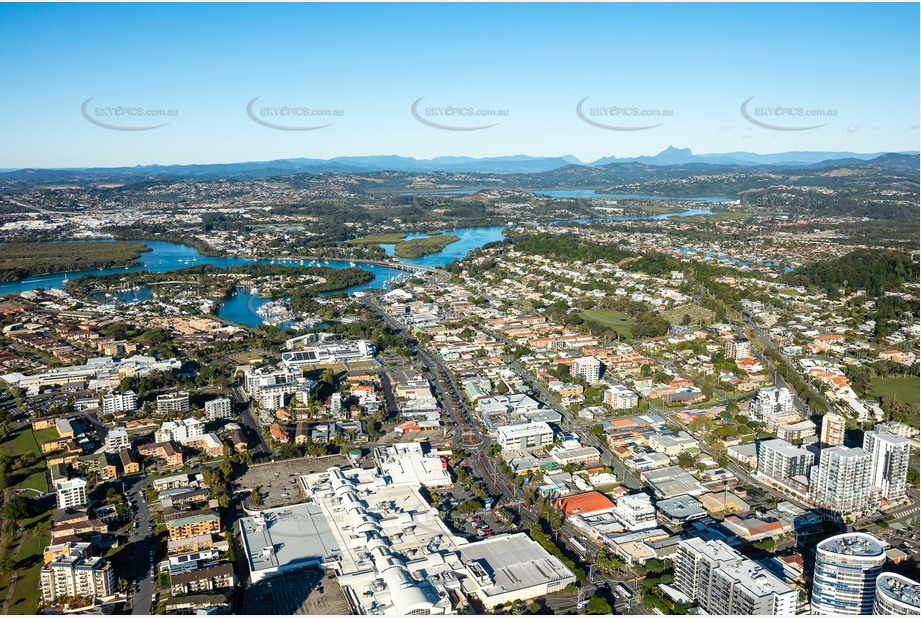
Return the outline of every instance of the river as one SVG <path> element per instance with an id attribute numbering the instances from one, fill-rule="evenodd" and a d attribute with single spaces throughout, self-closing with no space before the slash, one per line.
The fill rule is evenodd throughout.
<path id="1" fill-rule="evenodd" d="M 199 265 L 230 267 L 253 263 L 268 264 L 301 265 L 301 260 L 255 260 L 241 257 L 203 256 L 194 247 L 163 241 L 142 241 L 152 250 L 141 254 L 138 259 L 139 265 L 128 267 L 77 271 L 33 276 L 13 282 L 0 283 L 0 295 L 17 293 L 42 288 L 63 288 L 66 281 L 85 276 L 97 276 L 138 271 L 166 272 Z M 454 260 L 461 259 L 470 251 L 503 238 L 503 226 L 459 228 L 444 232 L 461 238 L 439 252 L 413 259 L 396 258 L 403 263 L 434 268 L 445 266 Z M 221 304 L 217 315 L 226 319 L 251 326 L 262 322 L 255 310 L 269 300 L 254 296 L 242 289 Z M 359 263 L 359 267 L 376 275 L 372 281 L 340 290 L 346 294 L 370 288 L 381 289 L 387 280 L 407 273 L 389 267 Z M 554 223 L 579 223 L 602 220 L 660 219 L 710 213 L 706 210 L 693 209 L 688 211 L 644 216 L 626 216 L 574 219 Z M 136 291 L 117 292 L 107 299 L 118 302 L 131 302 L 148 298 L 150 290 L 142 288 Z M 346 261 L 328 260 L 315 264 L 346 269 L 350 264 Z M 382 245 L 387 254 L 393 256 L 394 245 Z M 409 233 L 406 238 L 424 237 L 422 233 Z M 108 298 L 103 296 L 96 299 L 102 302 Z"/>

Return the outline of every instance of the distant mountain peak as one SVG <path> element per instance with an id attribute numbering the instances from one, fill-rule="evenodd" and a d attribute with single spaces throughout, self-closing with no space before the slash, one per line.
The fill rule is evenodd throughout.
<path id="1" fill-rule="evenodd" d="M 659 153 L 657 156 L 678 154 L 692 156 L 693 154 L 690 148 L 677 148 L 671 145 L 669 145 L 666 149 Z"/>

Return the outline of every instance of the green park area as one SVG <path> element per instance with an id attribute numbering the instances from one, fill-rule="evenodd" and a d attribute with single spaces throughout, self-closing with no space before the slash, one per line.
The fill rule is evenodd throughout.
<path id="1" fill-rule="evenodd" d="M 890 396 L 907 403 L 918 404 L 921 400 L 919 396 L 919 388 L 921 388 L 921 380 L 916 376 L 901 377 L 871 378 L 871 391 L 878 396 Z"/>
<path id="2" fill-rule="evenodd" d="M 53 439 L 58 435 L 54 428 L 34 432 L 27 427 L 11 434 L 0 446 L 0 455 L 5 455 L 12 458 L 11 469 L 8 473 L 9 485 L 22 489 L 30 488 L 42 493 L 48 490 L 46 478 L 45 464 L 39 444 L 43 441 Z M 28 464 L 22 465 L 26 460 Z"/>
<path id="3" fill-rule="evenodd" d="M 590 309 L 579 313 L 584 320 L 595 322 L 613 330 L 628 340 L 631 336 L 631 328 L 634 323 L 634 319 L 630 316 L 620 311 L 607 309 Z"/>
<path id="4" fill-rule="evenodd" d="M 712 324 L 714 319 L 714 312 L 708 309 L 702 307 L 696 303 L 690 303 L 667 310 L 663 312 L 662 316 L 671 324 L 689 326 L 706 326 Z M 684 316 L 688 316 L 691 320 L 686 322 L 687 318 Z"/>
<path id="5" fill-rule="evenodd" d="M 0 572 L 0 613 L 19 614 L 33 614 L 37 609 L 41 594 L 40 577 L 43 550 L 50 540 L 51 514 L 49 498 L 42 498 L 43 507 L 31 499 L 47 491 L 46 469 L 39 445 L 42 441 L 57 437 L 57 432 L 53 428 L 34 432 L 28 426 L 10 434 L 0 445 L 0 455 L 8 461 L 4 471 L 4 479 L 6 483 L 3 517 L 3 541 L 0 545 Z M 16 574 L 15 586 L 12 577 L 12 573 Z"/>

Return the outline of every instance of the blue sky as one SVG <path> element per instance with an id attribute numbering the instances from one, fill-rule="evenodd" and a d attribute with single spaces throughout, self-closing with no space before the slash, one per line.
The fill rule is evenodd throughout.
<path id="1" fill-rule="evenodd" d="M 0 4 L 0 81 L 7 96 L 0 98 L 1 167 L 43 167 L 232 162 L 285 158 L 388 154 L 428 158 L 437 156 L 574 155 L 582 159 L 653 154 L 671 145 L 700 152 L 823 150 L 867 152 L 919 149 L 919 4 L 590 4 L 204 4 Z M 104 115 L 115 108 L 177 111 L 175 116 L 155 118 Z M 342 112 L 321 117 L 267 115 L 279 107 Z M 497 117 L 436 116 L 445 107 L 508 113 Z M 278 130 L 261 125 L 247 115 L 247 103 L 258 97 L 251 114 L 259 120 L 288 127 L 332 125 L 311 131 Z M 416 114 L 431 122 L 458 128 L 498 124 L 482 130 L 442 130 L 415 119 L 410 106 L 422 96 Z M 781 129 L 825 124 L 812 130 L 778 130 L 755 125 L 741 115 L 741 105 L 750 97 L 748 116 Z M 660 125 L 646 130 L 610 130 L 591 125 L 576 114 L 576 104 L 587 97 L 582 117 L 622 129 Z M 165 126 L 145 131 L 111 130 L 92 121 L 120 127 Z M 636 109 L 655 118 L 627 114 L 610 107 Z"/>

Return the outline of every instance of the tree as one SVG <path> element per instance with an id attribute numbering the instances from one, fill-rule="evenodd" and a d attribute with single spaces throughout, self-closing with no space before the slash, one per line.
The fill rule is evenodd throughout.
<path id="1" fill-rule="evenodd" d="M 478 512 L 482 507 L 482 503 L 475 499 L 468 499 L 463 502 L 457 507 L 457 511 L 463 514 L 468 515 Z"/>
<path id="2" fill-rule="evenodd" d="M 24 520 L 32 518 L 36 513 L 35 503 L 30 499 L 21 495 L 16 495 L 9 499 L 4 506 L 4 516 L 11 520 Z"/>
<path id="3" fill-rule="evenodd" d="M 613 613 L 612 607 L 603 597 L 594 596 L 588 601 L 587 608 L 589 614 L 604 615 L 609 615 Z"/>

